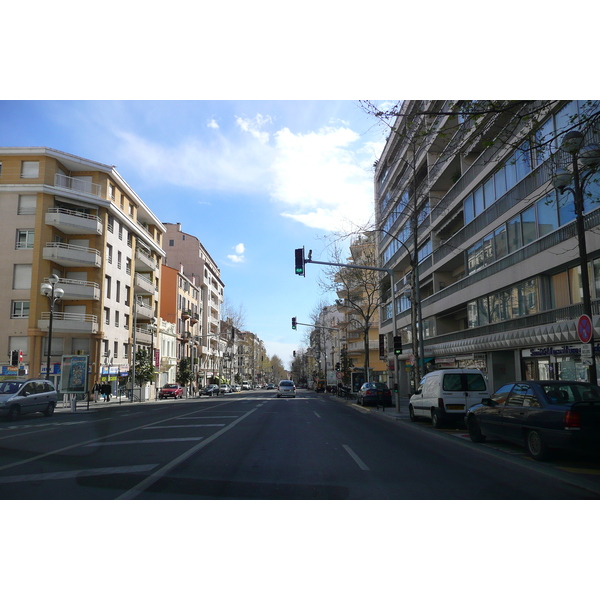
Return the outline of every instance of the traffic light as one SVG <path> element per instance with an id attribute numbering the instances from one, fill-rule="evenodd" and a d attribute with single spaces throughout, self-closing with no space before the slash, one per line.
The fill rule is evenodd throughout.
<path id="1" fill-rule="evenodd" d="M 296 317 L 293 317 L 292 320 L 292 329 L 295 330 L 297 329 L 297 321 Z"/>
<path id="2" fill-rule="evenodd" d="M 336 371 L 340 371 L 341 369 L 339 361 L 337 364 L 336 362 L 335 369 Z"/>
<path id="3" fill-rule="evenodd" d="M 295 273 L 301 276 L 305 276 L 305 268 L 304 248 L 295 249 Z"/>
<path id="4" fill-rule="evenodd" d="M 293 357 L 296 357 L 296 352 L 294 349 L 293 353 Z"/>
<path id="5" fill-rule="evenodd" d="M 13 350 L 11 354 L 11 365 L 14 366 L 18 366 L 19 362 L 19 351 L 17 350 Z"/>
<path id="6" fill-rule="evenodd" d="M 401 336 L 394 336 L 393 340 L 394 346 L 394 354 L 399 355 L 402 353 L 402 340 Z"/>

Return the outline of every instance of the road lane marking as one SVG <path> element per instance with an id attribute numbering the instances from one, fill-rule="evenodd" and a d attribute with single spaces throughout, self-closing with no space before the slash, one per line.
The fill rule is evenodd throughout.
<path id="1" fill-rule="evenodd" d="M 176 420 L 200 419 L 213 419 L 217 418 L 226 419 L 233 419 L 238 417 L 236 416 L 214 415 L 216 416 L 202 416 L 180 417 L 176 417 Z"/>
<path id="2" fill-rule="evenodd" d="M 315 415 L 319 418 L 321 418 L 321 416 L 315 411 L 313 411 Z"/>
<path id="3" fill-rule="evenodd" d="M 50 451 L 18 461 L 0 466 L 0 471 L 30 463 L 54 455 L 77 448 L 85 446 L 92 442 L 88 441 L 84 441 Z M 143 425 L 106 435 L 95 439 L 97 440 L 105 440 L 144 429 L 148 426 L 146 425 Z M 190 415 L 194 415 L 200 412 L 204 412 L 210 410 L 215 407 L 210 407 L 188 413 Z M 173 420 L 175 417 L 169 417 L 155 422 L 157 424 L 167 422 Z M 101 419 L 105 421 L 109 419 Z"/>
<path id="4" fill-rule="evenodd" d="M 216 424 L 198 424 L 176 425 L 169 425 L 149 426 L 144 428 L 145 430 L 160 429 L 186 428 L 193 427 L 224 427 L 226 423 L 220 423 Z"/>
<path id="5" fill-rule="evenodd" d="M 129 440 L 106 442 L 96 442 L 88 444 L 86 447 L 97 446 L 112 446 L 128 444 L 155 443 L 184 442 L 195 441 L 199 441 L 203 439 L 203 437 L 184 437 L 180 438 L 161 438 L 151 439 L 133 440 Z"/>
<path id="6" fill-rule="evenodd" d="M 120 496 L 115 499 L 123 499 L 133 499 L 143 492 L 169 472 L 208 444 L 234 427 L 240 422 L 258 409 L 252 409 L 227 426 L 217 432 L 205 440 L 194 446 L 166 465 L 159 469 L 144 480 Z"/>
<path id="7" fill-rule="evenodd" d="M 343 447 L 353 459 L 361 469 L 366 471 L 370 470 L 368 466 L 357 456 L 349 446 L 345 445 L 343 445 Z"/>
<path id="8" fill-rule="evenodd" d="M 0 484 L 20 483 L 34 481 L 49 481 L 81 477 L 117 474 L 128 474 L 148 472 L 156 468 L 159 464 L 150 464 L 146 465 L 138 465 L 118 467 L 110 467 L 78 470 L 49 473 L 40 473 L 24 475 L 8 476 L 0 477 Z"/>

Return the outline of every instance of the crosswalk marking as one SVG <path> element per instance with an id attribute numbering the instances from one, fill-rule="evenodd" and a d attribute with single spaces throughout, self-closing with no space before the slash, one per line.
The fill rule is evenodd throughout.
<path id="1" fill-rule="evenodd" d="M 146 465 L 137 465 L 118 467 L 110 467 L 46 473 L 39 473 L 24 475 L 6 476 L 0 477 L 0 484 L 20 483 L 32 481 L 49 481 L 63 479 L 104 475 L 142 473 L 150 471 L 156 468 L 159 464 L 148 464 Z"/>

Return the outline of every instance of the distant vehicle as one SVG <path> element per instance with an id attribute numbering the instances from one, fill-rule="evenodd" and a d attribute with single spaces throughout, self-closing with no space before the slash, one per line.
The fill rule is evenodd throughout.
<path id="1" fill-rule="evenodd" d="M 170 398 L 179 398 L 183 397 L 183 387 L 175 382 L 171 384 L 165 384 L 160 390 L 158 395 L 159 399 Z"/>
<path id="2" fill-rule="evenodd" d="M 296 386 L 292 380 L 281 380 L 278 385 L 278 389 L 277 398 L 285 396 L 296 397 Z"/>
<path id="3" fill-rule="evenodd" d="M 242 381 L 241 389 L 244 390 L 249 390 L 251 389 L 251 385 L 249 381 Z"/>
<path id="4" fill-rule="evenodd" d="M 477 369 L 446 369 L 430 372 L 423 377 L 417 391 L 409 400 L 409 414 L 412 421 L 422 418 L 430 419 L 435 428 L 441 427 L 449 421 L 462 421 L 468 409 L 472 406 L 481 403 L 485 398 L 489 399 L 490 393 L 487 380 L 481 371 Z"/>
<path id="5" fill-rule="evenodd" d="M 232 392 L 231 386 L 227 384 L 221 384 L 220 388 L 220 392 L 221 394 L 230 393 Z"/>
<path id="6" fill-rule="evenodd" d="M 209 396 L 218 395 L 219 393 L 219 386 L 216 384 L 210 384 L 206 386 L 201 390 L 200 395 L 205 395 Z"/>
<path id="7" fill-rule="evenodd" d="M 235 385 L 231 386 L 233 392 L 239 392 L 243 389 L 242 388 L 239 384 L 233 384 Z"/>
<path id="8" fill-rule="evenodd" d="M 28 413 L 41 412 L 48 417 L 52 416 L 58 399 L 58 394 L 53 384 L 49 381 L 42 379 L 31 379 L 27 380 L 19 379 L 7 379 L 0 382 L 0 415 L 6 416 L 12 420 L 16 419 L 19 415 Z"/>
<path id="9" fill-rule="evenodd" d="M 267 383 L 266 389 L 274 389 L 274 384 L 270 383 L 268 385 Z"/>
<path id="10" fill-rule="evenodd" d="M 325 392 L 326 388 L 325 380 L 317 380 L 316 383 L 315 387 L 315 391 L 318 393 L 321 392 Z"/>
<path id="11" fill-rule="evenodd" d="M 374 404 L 386 406 L 393 406 L 391 391 L 386 384 L 377 382 L 367 382 L 362 385 L 358 393 L 357 403 L 364 405 L 373 403 Z"/>
<path id="12" fill-rule="evenodd" d="M 600 387 L 587 382 L 547 380 L 515 382 L 506 384 L 479 405 L 471 407 L 466 415 L 465 420 L 471 440 L 477 443 L 485 442 L 486 436 L 497 436 L 525 447 L 530 456 L 538 461 L 548 459 L 552 449 L 571 449 L 581 451 L 600 451 Z"/>

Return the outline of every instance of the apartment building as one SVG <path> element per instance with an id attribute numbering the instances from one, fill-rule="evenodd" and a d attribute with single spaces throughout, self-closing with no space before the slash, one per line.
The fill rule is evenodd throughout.
<path id="1" fill-rule="evenodd" d="M 162 287 L 161 292 L 161 320 L 166 323 L 171 323 L 175 334 L 174 347 L 170 349 L 171 355 L 164 355 L 165 361 L 161 363 L 161 372 L 168 372 L 168 383 L 176 382 L 176 365 L 183 358 L 189 359 L 193 374 L 193 383 L 196 388 L 205 384 L 205 374 L 199 367 L 200 330 L 202 309 L 200 303 L 200 288 L 196 285 L 195 278 L 188 278 L 183 271 L 183 265 L 176 269 L 163 264 L 161 270 Z"/>
<path id="2" fill-rule="evenodd" d="M 410 376 L 421 337 L 424 357 L 418 361 L 421 371 L 454 366 L 482 368 L 494 388 L 509 380 L 532 378 L 588 379 L 588 367 L 577 332 L 578 317 L 582 314 L 581 258 L 578 250 L 573 193 L 554 189 L 553 176 L 559 167 L 571 169 L 572 158 L 560 145 L 565 132 L 574 127 L 585 133 L 585 145 L 600 141 L 591 116 L 599 111 L 598 101 L 540 101 L 512 111 L 487 113 L 472 119 L 451 101 L 405 101 L 393 127 L 375 172 L 375 208 L 378 231 L 377 242 L 379 265 L 394 271 L 395 287 L 382 311 L 380 330 L 387 337 L 388 358 L 392 360 L 392 318 L 396 321 L 403 343 L 398 376 L 401 394 L 410 391 Z M 596 323 L 600 298 L 600 213 L 598 204 L 600 187 L 593 176 L 585 181 L 584 217 L 594 319 Z"/>
<path id="3" fill-rule="evenodd" d="M 126 378 L 132 361 L 134 327 L 138 327 L 136 344 L 151 347 L 154 339 L 153 327 L 159 308 L 160 265 L 164 257 L 162 238 L 165 228 L 114 167 L 45 147 L 0 147 L 0 210 L 3 234 L 0 245 L 4 259 L 0 271 L 4 285 L 0 291 L 0 306 L 5 316 L 0 322 L 0 354 L 5 357 L 1 374 L 12 374 L 15 370 L 9 363 L 12 351 L 19 351 L 20 373 L 32 376 L 45 375 L 49 356 L 51 379 L 58 384 L 61 376 L 61 356 L 72 354 L 89 355 L 91 381 Z M 42 286 L 56 279 L 55 297 L 64 293 L 53 305 L 51 344 L 49 348 L 51 300 L 43 294 Z"/>
<path id="4" fill-rule="evenodd" d="M 381 298 L 379 288 L 379 272 L 359 269 L 341 269 L 337 275 L 339 308 L 343 315 L 338 325 L 342 331 L 348 358 L 352 360 L 354 373 L 352 379 L 353 388 L 359 387 L 366 381 L 364 371 L 366 365 L 369 372 L 369 381 L 379 381 L 387 383 L 387 356 L 380 357 L 379 324 Z M 373 266 L 376 262 L 376 253 L 375 232 L 369 232 L 355 237 L 350 243 L 348 264 Z M 365 334 L 367 338 L 367 348 L 365 348 Z"/>
<path id="5" fill-rule="evenodd" d="M 165 231 L 163 246 L 166 255 L 165 264 L 177 270 L 183 265 L 183 275 L 194 281 L 200 292 L 199 305 L 201 320 L 199 324 L 198 343 L 199 373 L 205 383 L 218 374 L 221 351 L 219 342 L 221 317 L 221 304 L 223 303 L 224 285 L 220 277 L 220 269 L 197 237 L 181 231 L 181 223 L 164 223 Z"/>

